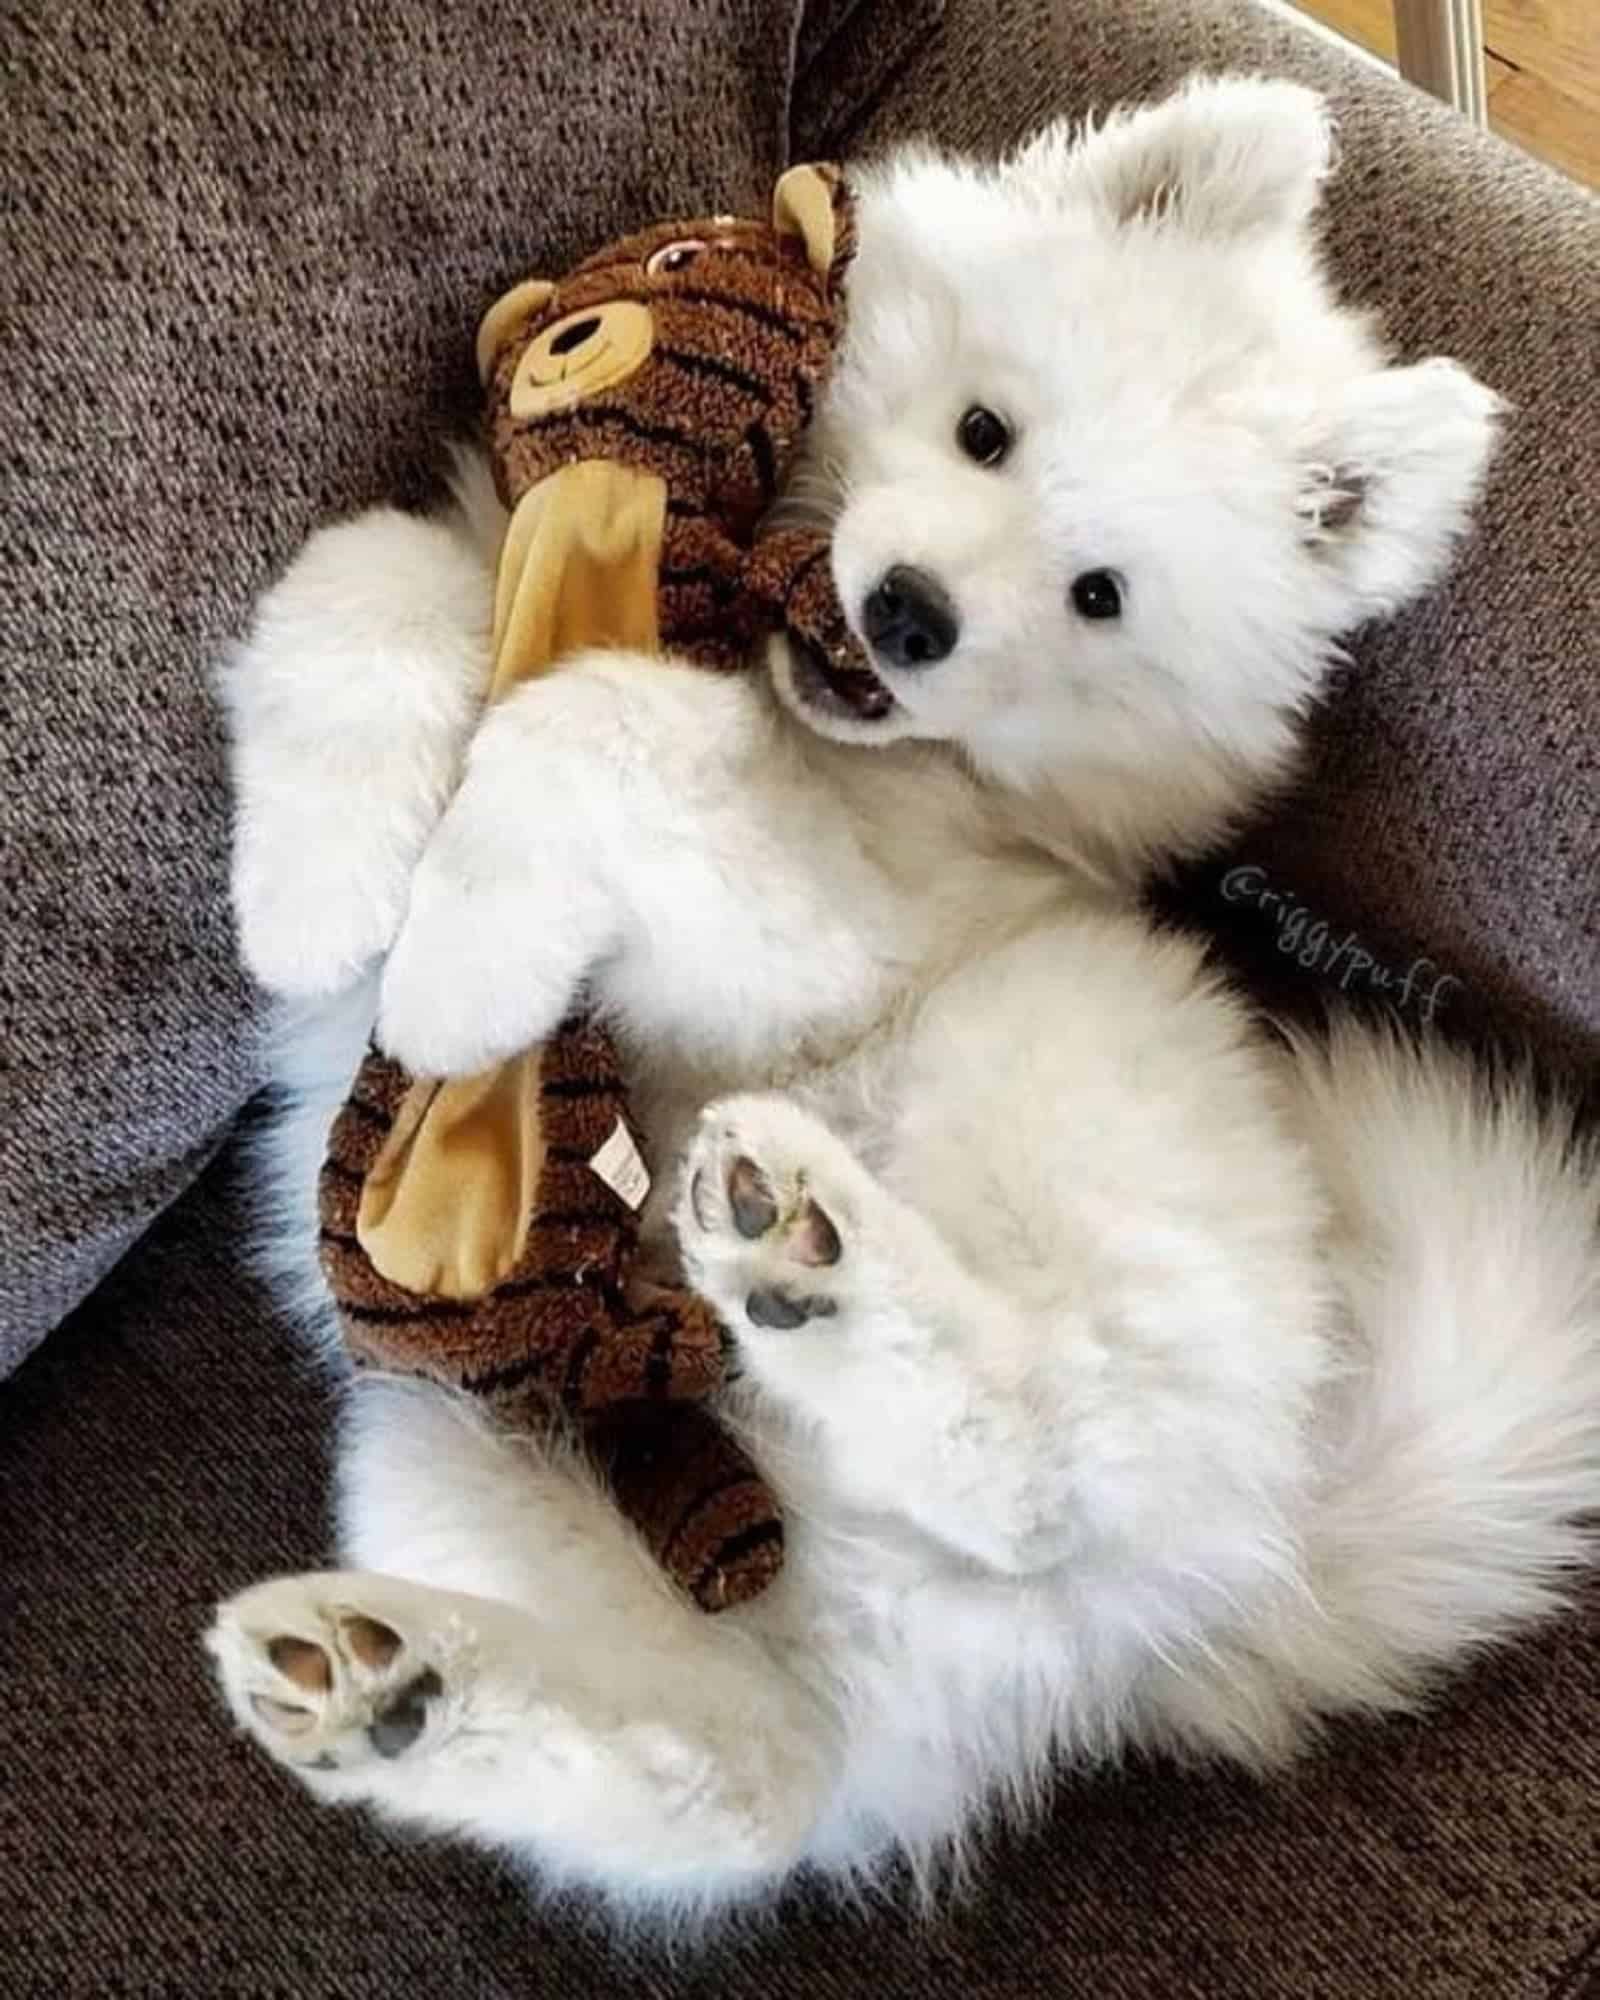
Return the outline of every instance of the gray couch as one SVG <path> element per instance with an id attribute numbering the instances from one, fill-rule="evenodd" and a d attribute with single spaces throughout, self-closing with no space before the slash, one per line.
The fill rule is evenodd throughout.
<path id="1" fill-rule="evenodd" d="M 1600 210 L 1577 190 L 1241 0 L 599 0 L 571 16 L 474 0 L 280 0 L 273 6 L 54 3 L 7 16 L 0 300 L 9 400 L 0 560 L 0 1358 L 19 1366 L 0 1390 L 0 1991 L 8 1995 L 762 1995 L 1078 1995 L 1137 2000 L 1573 2000 L 1600 1989 L 1600 1601 L 1449 1689 L 1426 1721 L 1342 1730 L 1297 1774 L 1272 1786 L 1156 1768 L 1066 1778 L 1043 1826 L 1000 1838 L 978 1888 L 926 1927 L 893 1905 L 841 1914 L 800 1895 L 778 1925 L 676 1960 L 606 1946 L 573 1910 L 538 1910 L 496 1862 L 318 1811 L 226 1728 L 195 1643 L 212 1598 L 264 1573 L 325 1558 L 328 1396 L 245 1263 L 239 1149 L 260 1071 L 256 1003 L 235 968 L 225 902 L 226 800 L 204 671 L 273 567 L 328 512 L 427 489 L 435 439 L 471 419 L 470 327 L 505 281 L 658 213 L 755 201 L 786 156 L 848 154 L 913 132 L 993 148 L 1047 115 L 1157 90 L 1193 66 L 1285 70 L 1333 92 L 1344 140 L 1328 216 L 1331 257 L 1407 353 L 1458 353 L 1518 404 L 1478 539 L 1450 582 L 1408 619 L 1359 637 L 1298 789 L 1236 849 L 1163 893 L 1174 919 L 1204 923 L 1271 1005 L 1316 1009 L 1357 962 L 1309 941 L 1355 934 L 1366 957 L 1351 992 L 1475 1040 L 1510 1033 L 1584 1089 L 1600 1052 L 1600 536 Z M 1258 881 L 1304 913 L 1290 934 Z"/>

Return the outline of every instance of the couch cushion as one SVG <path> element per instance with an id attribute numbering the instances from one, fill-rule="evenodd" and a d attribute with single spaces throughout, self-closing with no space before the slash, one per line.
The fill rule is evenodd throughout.
<path id="1" fill-rule="evenodd" d="M 1340 126 L 1340 164 L 1328 190 L 1326 235 L 1333 269 L 1349 296 L 1376 311 L 1402 356 L 1457 355 L 1515 404 L 1475 536 L 1447 581 L 1406 616 L 1355 635 L 1351 664 L 1316 723 L 1303 782 L 1224 859 L 1187 879 L 1184 908 L 1226 932 L 1242 963 L 1276 965 L 1273 999 L 1363 994 L 1470 1034 L 1507 1023 L 1592 1079 L 1600 1056 L 1600 429 L 1600 201 L 1414 90 L 1246 0 L 1017 0 L 1000 15 L 983 0 L 950 0 L 945 31 L 899 71 L 864 118 L 830 121 L 825 92 L 802 100 L 803 145 L 848 152 L 917 136 L 990 152 L 1051 117 L 1162 93 L 1193 68 L 1276 71 L 1329 92 Z"/>
<path id="2" fill-rule="evenodd" d="M 239 1267 L 240 1190 L 226 1161 L 171 1213 L 87 1305 L 0 1390 L 0 1495 L 6 1598 L 0 1631 L 5 1746 L 0 1817 L 7 1995 L 294 1995 L 296 2000 L 495 2000 L 703 1994 L 721 2000 L 932 2000 L 1046 1994 L 1062 2000 L 1554 2000 L 1596 1926 L 1600 1840 L 1600 1604 L 1469 1678 L 1424 1722 L 1350 1729 L 1296 1775 L 1269 1785 L 1150 1769 L 1063 1783 L 1054 1811 L 1037 1831 L 998 1842 L 970 1897 L 922 1928 L 903 1901 L 854 1917 L 797 1899 L 779 1928 L 670 1963 L 658 1952 L 610 1953 L 577 1916 L 536 1911 L 515 1876 L 482 1857 L 319 1809 L 227 1725 L 197 1641 L 214 1597 L 273 1572 L 327 1562 L 328 1395 Z"/>
<path id="3" fill-rule="evenodd" d="M 595 243 L 660 214 L 761 203 L 783 161 L 793 72 L 836 44 L 852 9 L 832 0 L 809 22 L 801 0 L 591 0 L 576 13 L 448 0 L 277 0 L 270 6 L 115 8 L 66 0 L 11 18 L 0 167 L 9 196 L 1 253 L 7 441 L 0 586 L 0 1370 L 64 1313 L 195 1170 L 257 1077 L 252 1000 L 236 970 L 225 899 L 226 808 L 219 728 L 204 676 L 256 592 L 315 522 L 336 511 L 424 491 L 442 433 L 474 420 L 472 334 L 485 303 L 532 267 L 559 268 Z M 924 26 L 932 0 L 899 10 L 885 48 Z"/>

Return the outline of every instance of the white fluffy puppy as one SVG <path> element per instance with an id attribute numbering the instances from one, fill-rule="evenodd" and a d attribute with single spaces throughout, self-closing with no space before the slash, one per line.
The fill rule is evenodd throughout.
<path id="1" fill-rule="evenodd" d="M 271 594 L 229 680 L 239 798 L 237 893 L 245 951 L 265 981 L 301 1002 L 282 1059 L 292 1105 L 275 1141 L 286 1259 L 315 1291 L 313 1189 L 320 1144 L 370 1028 L 419 1071 L 471 1070 L 548 1031 L 585 975 L 627 1043 L 643 1122 L 683 1163 L 653 1194 L 651 1220 L 735 1334 L 742 1373 L 724 1403 L 781 1497 L 790 1533 L 783 1576 L 759 1601 L 713 1619 L 675 1598 L 577 1462 L 495 1433 L 436 1390 L 370 1381 L 352 1386 L 341 1462 L 344 1571 L 271 1580 L 223 1605 L 209 1639 L 233 1713 L 314 1794 L 495 1845 L 633 1915 L 690 1917 L 768 1892 L 801 1869 L 854 1877 L 899 1854 L 925 1879 L 1059 1761 L 1144 1745 L 1267 1763 L 1331 1714 L 1412 1704 L 1438 1673 L 1556 1604 L 1600 1490 L 1600 1283 L 1594 1167 L 1519 1093 L 1491 1093 L 1460 1065 L 1347 1031 L 1318 1051 L 1265 1038 L 1188 942 L 1151 932 L 1131 892 L 1150 864 L 1206 844 L 1283 770 L 1340 632 L 1424 588 L 1465 523 L 1490 450 L 1496 399 L 1450 362 L 1395 367 L 1324 287 L 1310 231 L 1330 138 L 1320 101 L 1284 83 L 1216 81 L 1078 133 L 1052 129 L 997 169 L 912 152 L 863 175 L 850 328 L 804 490 L 833 519 L 836 580 L 882 680 L 866 702 L 802 657 L 742 679 L 595 655 L 505 701 L 470 741 L 487 653 L 492 532 L 480 498 L 443 524 L 379 513 L 321 534 Z"/>

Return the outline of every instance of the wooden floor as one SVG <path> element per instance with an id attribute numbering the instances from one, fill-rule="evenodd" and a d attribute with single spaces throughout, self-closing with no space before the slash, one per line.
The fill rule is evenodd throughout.
<path id="1" fill-rule="evenodd" d="M 1484 0 L 1489 123 L 1501 134 L 1588 185 L 1600 190 L 1600 0 Z M 1395 54 L 1393 20 L 1389 0 L 1293 0 L 1305 12 L 1392 62 Z"/>

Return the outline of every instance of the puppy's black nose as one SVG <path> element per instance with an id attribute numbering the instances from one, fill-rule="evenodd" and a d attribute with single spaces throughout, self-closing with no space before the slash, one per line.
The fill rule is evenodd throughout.
<path id="1" fill-rule="evenodd" d="M 925 667 L 945 658 L 955 647 L 960 623 L 949 594 L 926 572 L 903 564 L 892 567 L 867 596 L 862 607 L 863 630 L 874 651 L 896 666 L 911 668 Z"/>

